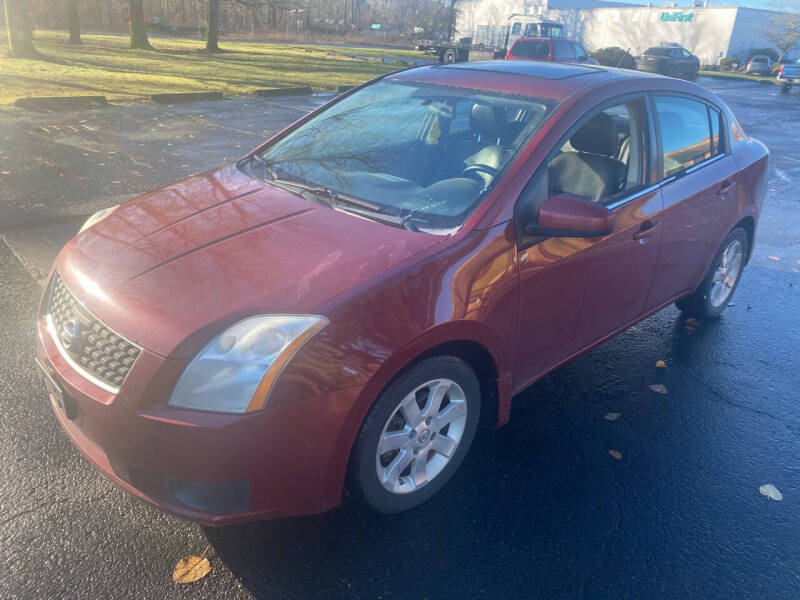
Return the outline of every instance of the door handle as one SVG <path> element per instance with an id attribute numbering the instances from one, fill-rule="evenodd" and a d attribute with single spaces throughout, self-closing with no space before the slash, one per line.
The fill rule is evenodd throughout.
<path id="1" fill-rule="evenodd" d="M 634 234 L 633 239 L 642 242 L 640 243 L 645 243 L 648 238 L 653 235 L 657 233 L 661 228 L 661 222 L 652 222 L 648 220 L 641 224 L 641 226 L 638 232 Z"/>
<path id="2" fill-rule="evenodd" d="M 728 193 L 735 188 L 736 184 L 735 181 L 724 181 L 717 190 L 717 194 L 720 196 L 724 196 Z"/>

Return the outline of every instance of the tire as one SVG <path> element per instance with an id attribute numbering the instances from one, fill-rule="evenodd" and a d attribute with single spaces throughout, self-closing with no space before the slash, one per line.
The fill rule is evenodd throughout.
<path id="1" fill-rule="evenodd" d="M 442 58 L 442 62 L 445 64 L 453 64 L 457 62 L 458 58 L 456 51 L 453 49 L 448 49 L 443 53 Z"/>
<path id="2" fill-rule="evenodd" d="M 462 462 L 473 440 L 479 423 L 481 403 L 479 382 L 473 371 L 464 361 L 452 356 L 441 356 L 424 360 L 400 375 L 384 389 L 367 415 L 357 437 L 352 456 L 350 474 L 354 491 L 366 505 L 381 513 L 395 513 L 410 509 L 424 502 L 438 492 L 451 478 Z M 390 449 L 379 455 L 379 445 L 381 441 Z M 437 389 L 440 400 L 438 411 L 434 405 Z"/>
<path id="3" fill-rule="evenodd" d="M 687 74 L 687 80 L 691 81 L 695 81 L 697 79 L 698 75 L 698 69 L 692 68 Z"/>
<path id="4" fill-rule="evenodd" d="M 664 75 L 670 77 L 675 77 L 676 73 L 676 69 L 674 65 L 670 64 L 664 68 Z"/>
<path id="5" fill-rule="evenodd" d="M 737 227 L 729 233 L 721 245 L 712 262 L 707 273 L 699 287 L 690 295 L 676 302 L 676 306 L 686 315 L 700 319 L 707 320 L 718 318 L 732 299 L 741 278 L 749 248 L 748 237 L 744 229 Z M 738 256 L 738 265 L 732 280 L 728 277 L 731 272 L 735 260 L 732 256 Z M 718 283 L 721 288 L 714 285 Z M 727 271 L 725 266 L 727 262 Z"/>
<path id="6" fill-rule="evenodd" d="M 782 84 L 784 85 L 781 85 L 781 90 L 780 90 L 782 94 L 787 94 L 789 93 L 791 89 L 791 85 L 786 84 Z"/>

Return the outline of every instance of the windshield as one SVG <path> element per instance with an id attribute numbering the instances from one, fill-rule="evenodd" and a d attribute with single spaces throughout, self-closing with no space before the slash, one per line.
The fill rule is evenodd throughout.
<path id="1" fill-rule="evenodd" d="M 666 57 L 670 56 L 672 52 L 672 48 L 663 48 L 656 47 L 647 49 L 644 53 L 645 55 Z"/>
<path id="2" fill-rule="evenodd" d="M 412 218 L 419 229 L 436 229 L 457 227 L 497 181 L 523 145 L 539 127 L 555 105 L 550 101 L 535 98 L 498 95 L 475 90 L 433 85 L 379 81 L 341 100 L 268 147 L 256 160 L 265 168 L 265 179 L 276 184 L 295 182 L 314 187 L 322 200 L 365 216 L 371 210 L 382 215 L 384 223 L 387 215 Z M 395 224 L 407 226 L 407 219 L 394 219 Z"/>

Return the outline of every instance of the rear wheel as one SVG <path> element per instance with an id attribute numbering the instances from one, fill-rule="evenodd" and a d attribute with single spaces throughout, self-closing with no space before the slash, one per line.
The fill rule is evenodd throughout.
<path id="1" fill-rule="evenodd" d="M 670 64 L 668 64 L 664 69 L 664 75 L 671 77 L 674 77 L 676 74 L 676 69 L 674 65 Z"/>
<path id="2" fill-rule="evenodd" d="M 748 250 L 748 237 L 743 228 L 735 228 L 726 238 L 714 259 L 703 281 L 694 293 L 678 301 L 675 305 L 687 315 L 702 319 L 711 319 L 719 317 L 731 300 L 740 280 Z"/>
<path id="3" fill-rule="evenodd" d="M 453 49 L 447 49 L 443 54 L 442 59 L 443 64 L 452 64 L 457 62 L 457 52 Z"/>
<path id="4" fill-rule="evenodd" d="M 424 360 L 400 376 L 382 392 L 363 423 L 354 448 L 351 474 L 358 492 L 367 505 L 380 512 L 391 513 L 407 510 L 427 500 L 443 487 L 461 464 L 474 438 L 480 414 L 480 385 L 472 369 L 460 359 L 448 355 Z"/>

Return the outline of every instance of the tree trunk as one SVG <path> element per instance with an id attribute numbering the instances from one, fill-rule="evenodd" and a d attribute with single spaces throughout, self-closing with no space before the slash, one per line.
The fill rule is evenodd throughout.
<path id="1" fill-rule="evenodd" d="M 219 34 L 219 0 L 208 0 L 208 21 L 206 47 L 206 52 L 218 52 L 219 50 L 218 42 Z"/>
<path id="2" fill-rule="evenodd" d="M 458 0 L 450 0 L 448 20 L 447 39 L 452 40 L 455 32 L 454 29 L 455 25 L 456 7 Z"/>
<path id="3" fill-rule="evenodd" d="M 148 38 L 144 16 L 143 4 L 143 0 L 130 0 L 130 14 L 129 18 L 130 32 L 130 45 L 131 49 L 152 49 Z"/>
<path id="4" fill-rule="evenodd" d="M 28 14 L 25 0 L 5 0 L 5 16 L 7 28 L 9 51 L 9 55 L 18 58 L 37 58 L 39 55 L 33 45 L 33 39 L 28 20 Z"/>
<path id="5" fill-rule="evenodd" d="M 68 44 L 81 44 L 80 29 L 80 21 L 78 5 L 78 0 L 68 0 L 68 8 L 69 40 Z"/>

